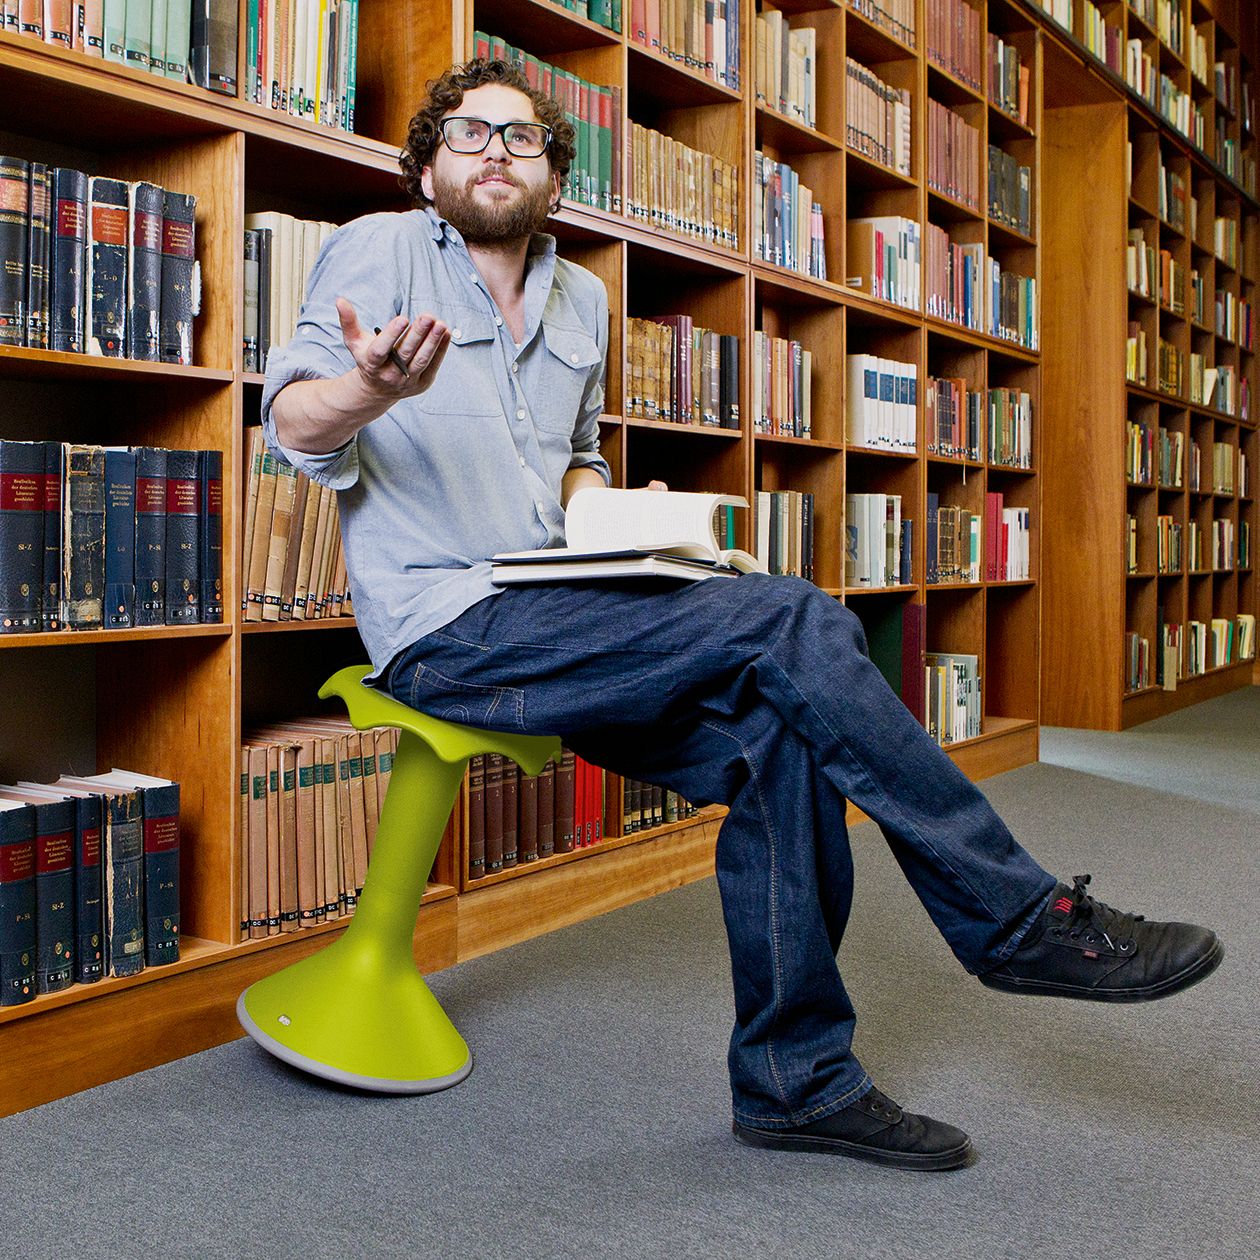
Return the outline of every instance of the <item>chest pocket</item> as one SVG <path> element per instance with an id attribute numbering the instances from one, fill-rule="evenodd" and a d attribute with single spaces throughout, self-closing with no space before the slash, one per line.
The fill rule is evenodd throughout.
<path id="1" fill-rule="evenodd" d="M 416 401 L 424 414 L 440 417 L 502 417 L 502 405 L 495 383 L 492 354 L 497 353 L 495 328 L 487 314 L 468 307 L 451 307 L 442 317 L 450 330 L 450 342 L 433 383 Z"/>
<path id="2" fill-rule="evenodd" d="M 601 355 L 595 339 L 587 332 L 579 328 L 552 325 L 543 320 L 543 338 L 547 353 L 544 369 L 544 399 L 535 410 L 534 419 L 539 428 L 552 432 L 572 434 L 593 367 L 601 362 Z"/>

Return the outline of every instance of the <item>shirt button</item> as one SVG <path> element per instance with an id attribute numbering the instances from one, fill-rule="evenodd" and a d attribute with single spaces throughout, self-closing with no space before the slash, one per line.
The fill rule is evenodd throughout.
<path id="1" fill-rule="evenodd" d="M 524 409 L 518 409 L 516 413 L 516 418 L 519 420 L 524 420 L 526 417 L 526 413 Z"/>
<path id="2" fill-rule="evenodd" d="M 524 457 L 518 457 L 518 462 L 521 467 L 525 467 L 526 463 Z"/>
<path id="3" fill-rule="evenodd" d="M 514 374 L 519 372 L 519 365 L 514 362 L 511 369 Z"/>
<path id="4" fill-rule="evenodd" d="M 452 336 L 454 340 L 458 340 L 462 334 L 461 329 L 455 327 L 452 331 Z"/>
<path id="5" fill-rule="evenodd" d="M 503 322 L 502 318 L 496 315 L 495 320 L 496 326 L 501 326 Z"/>
<path id="6" fill-rule="evenodd" d="M 571 362 L 576 364 L 579 359 L 579 354 L 575 352 L 570 355 Z"/>
<path id="7" fill-rule="evenodd" d="M 476 273 L 470 273 L 469 278 L 470 282 L 476 284 L 478 278 Z"/>

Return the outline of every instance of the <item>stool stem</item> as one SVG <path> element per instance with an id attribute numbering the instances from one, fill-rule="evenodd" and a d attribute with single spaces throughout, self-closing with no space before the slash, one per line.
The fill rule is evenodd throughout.
<path id="1" fill-rule="evenodd" d="M 344 939 L 370 939 L 386 948 L 404 948 L 409 957 L 418 909 L 453 805 L 467 765 L 467 757 L 455 763 L 441 760 L 425 740 L 402 730 L 363 892 Z"/>

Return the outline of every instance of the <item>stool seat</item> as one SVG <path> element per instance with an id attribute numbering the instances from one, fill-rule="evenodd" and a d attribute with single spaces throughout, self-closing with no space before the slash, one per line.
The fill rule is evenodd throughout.
<path id="1" fill-rule="evenodd" d="M 371 667 L 364 665 L 340 669 L 320 688 L 320 698 L 337 695 L 345 701 L 351 723 L 359 730 L 394 726 L 402 731 L 362 893 L 346 931 L 324 949 L 254 983 L 239 996 L 236 1011 L 244 1030 L 269 1052 L 293 1066 L 339 1083 L 387 1093 L 427 1093 L 459 1083 L 472 1069 L 472 1054 L 418 972 L 411 947 L 418 907 L 469 758 L 480 753 L 500 753 L 517 763 L 528 774 L 536 776 L 561 749 L 557 737 L 514 735 L 468 727 L 418 712 L 363 682 Z"/>

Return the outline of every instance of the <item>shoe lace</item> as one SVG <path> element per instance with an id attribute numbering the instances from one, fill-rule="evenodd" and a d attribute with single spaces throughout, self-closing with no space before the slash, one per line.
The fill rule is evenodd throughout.
<path id="1" fill-rule="evenodd" d="M 1127 939 L 1132 937 L 1135 923 L 1144 920 L 1145 916 L 1119 911 L 1088 895 L 1085 890 L 1092 878 L 1090 873 L 1073 877 L 1072 906 L 1061 930 L 1073 936 L 1091 927 L 1099 932 L 1113 950 L 1117 948 L 1112 934 L 1123 943 Z"/>

